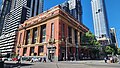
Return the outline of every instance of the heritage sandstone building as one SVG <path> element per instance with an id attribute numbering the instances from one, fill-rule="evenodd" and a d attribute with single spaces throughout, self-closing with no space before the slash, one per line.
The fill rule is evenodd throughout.
<path id="1" fill-rule="evenodd" d="M 34 56 L 45 57 L 49 60 L 55 61 L 64 60 L 66 57 L 66 59 L 70 59 L 70 57 L 78 58 L 79 60 L 80 51 L 81 47 L 80 42 L 81 44 L 81 36 L 89 30 L 87 27 L 80 22 L 76 21 L 78 20 L 74 18 L 74 17 L 62 10 L 60 6 L 58 5 L 38 15 L 27 20 L 22 24 L 19 27 L 18 37 L 17 40 L 16 53 L 21 55 L 22 56 Z"/>

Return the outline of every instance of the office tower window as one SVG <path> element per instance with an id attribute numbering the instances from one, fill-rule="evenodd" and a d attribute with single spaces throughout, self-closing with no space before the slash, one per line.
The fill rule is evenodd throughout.
<path id="1" fill-rule="evenodd" d="M 72 43 L 72 29 L 69 25 L 68 30 L 68 39 L 69 43 Z"/>
<path id="2" fill-rule="evenodd" d="M 43 46 L 39 46 L 38 50 L 39 56 L 42 52 L 43 54 L 44 48 Z"/>
<path id="3" fill-rule="evenodd" d="M 31 47 L 30 50 L 30 56 L 33 56 L 34 54 L 34 47 Z"/>
<path id="4" fill-rule="evenodd" d="M 23 55 L 24 57 L 27 52 L 27 48 L 24 48 L 23 51 Z"/>
<path id="5" fill-rule="evenodd" d="M 41 28 L 41 37 L 40 41 L 43 42 L 45 42 L 46 38 L 46 25 L 42 25 Z"/>
<path id="6" fill-rule="evenodd" d="M 35 0 L 33 0 L 33 4 L 32 11 L 32 18 L 34 16 L 35 4 Z"/>
<path id="7" fill-rule="evenodd" d="M 52 23 L 51 26 L 51 38 L 54 38 L 54 23 Z"/>
<path id="8" fill-rule="evenodd" d="M 65 31 L 65 25 L 63 23 L 61 27 L 62 33 L 62 38 L 66 37 L 65 36 L 64 31 L 65 33 L 64 29 Z"/>
<path id="9" fill-rule="evenodd" d="M 39 13 L 38 11 L 40 10 L 39 7 L 40 7 L 39 4 L 39 0 L 38 0 L 37 5 L 37 10 L 36 15 L 40 14 Z"/>
<path id="10" fill-rule="evenodd" d="M 30 9 L 31 5 L 31 0 L 27 0 L 27 7 L 29 7 Z"/>
<path id="11" fill-rule="evenodd" d="M 34 28 L 33 31 L 33 44 L 36 43 L 37 43 L 37 28 Z"/>
<path id="12" fill-rule="evenodd" d="M 27 36 L 26 41 L 26 45 L 29 44 L 30 44 L 30 30 L 27 31 L 27 35 L 26 38 Z"/>

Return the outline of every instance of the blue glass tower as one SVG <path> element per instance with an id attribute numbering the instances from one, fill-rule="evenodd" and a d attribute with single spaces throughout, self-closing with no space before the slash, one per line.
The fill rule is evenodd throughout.
<path id="1" fill-rule="evenodd" d="M 110 36 L 109 29 L 109 27 L 106 14 L 105 4 L 104 0 L 91 0 L 92 10 L 93 17 L 94 29 L 95 35 L 98 41 L 99 40 L 109 40 Z M 106 44 L 107 44 L 107 43 L 106 42 Z"/>

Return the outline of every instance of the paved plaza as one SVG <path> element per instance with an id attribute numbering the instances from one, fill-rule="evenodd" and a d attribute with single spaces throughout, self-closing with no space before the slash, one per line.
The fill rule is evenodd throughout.
<path id="1" fill-rule="evenodd" d="M 116 63 L 104 63 L 104 61 L 70 61 L 64 62 L 66 61 L 60 62 L 45 62 L 47 63 L 39 62 L 32 63 L 28 62 L 22 62 L 21 66 L 20 67 L 17 63 L 16 65 L 16 62 L 7 62 L 9 61 L 5 62 L 5 66 L 7 66 L 4 68 L 11 68 L 9 67 L 14 68 L 20 68 L 18 67 L 23 68 L 120 68 L 120 64 Z"/>

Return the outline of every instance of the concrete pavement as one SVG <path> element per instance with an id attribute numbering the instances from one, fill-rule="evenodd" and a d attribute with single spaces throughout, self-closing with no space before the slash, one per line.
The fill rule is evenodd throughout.
<path id="1" fill-rule="evenodd" d="M 97 61 L 99 60 L 87 60 L 85 61 L 67 61 L 53 62 L 45 62 L 47 63 L 39 62 L 32 63 L 24 61 L 23 61 L 20 68 L 120 68 L 120 64 L 116 63 L 104 63 L 104 61 L 102 60 Z M 7 63 L 11 63 L 15 64 L 17 62 L 9 61 L 4 62 Z M 13 66 L 13 68 L 17 68 L 19 66 Z"/>

